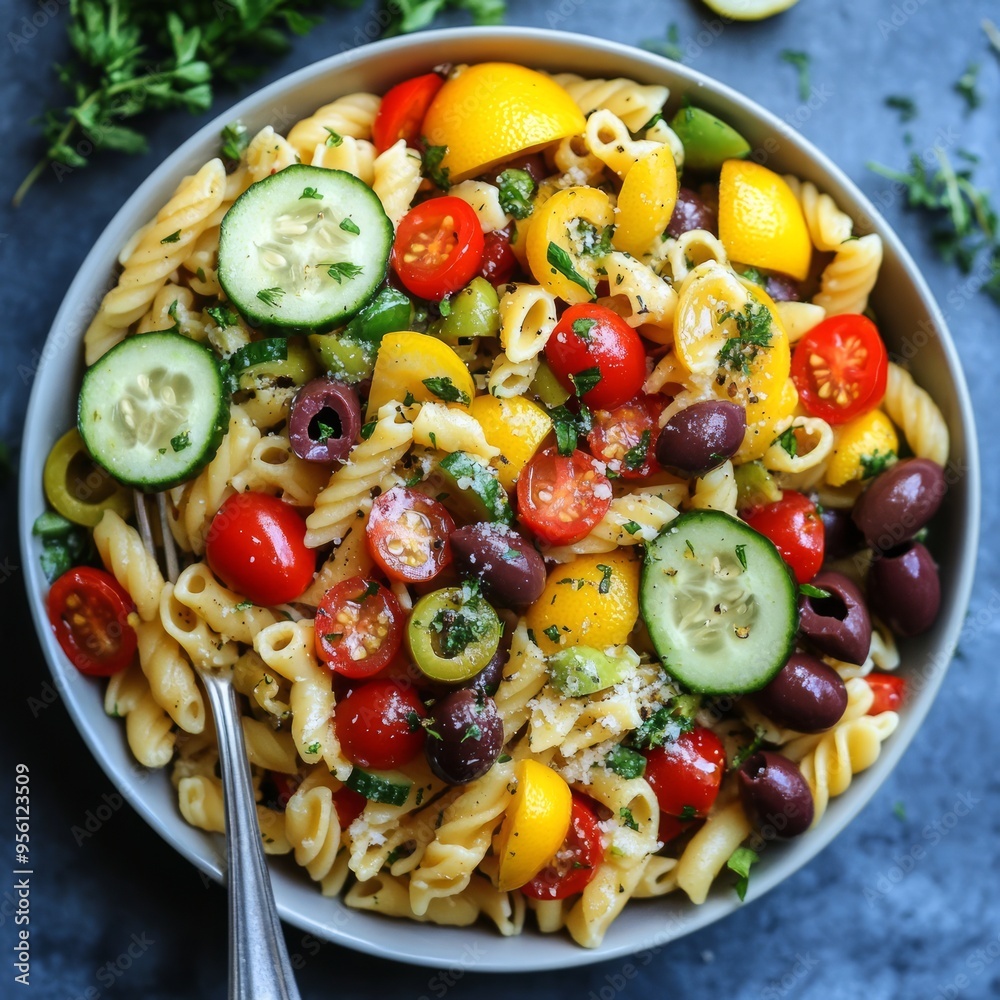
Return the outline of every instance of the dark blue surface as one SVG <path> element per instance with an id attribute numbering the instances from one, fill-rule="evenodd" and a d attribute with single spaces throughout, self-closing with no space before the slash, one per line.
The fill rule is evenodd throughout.
<path id="1" fill-rule="evenodd" d="M 864 166 L 872 158 L 899 167 L 905 163 L 904 128 L 919 151 L 938 141 L 979 154 L 978 181 L 1000 190 L 1000 59 L 990 53 L 978 23 L 987 14 L 1000 21 L 997 0 L 804 0 L 790 12 L 761 24 L 725 26 L 698 2 L 618 0 L 511 0 L 510 23 L 562 28 L 636 44 L 645 37 L 665 38 L 669 22 L 677 22 L 685 62 L 741 90 L 800 129 L 871 195 L 906 242 L 945 309 L 974 394 L 984 462 L 984 543 L 970 618 L 955 662 L 927 722 L 893 775 L 857 820 L 819 857 L 776 890 L 719 924 L 667 947 L 636 973 L 623 961 L 513 979 L 401 966 L 351 953 L 289 929 L 286 935 L 304 997 L 492 997 L 556 995 L 590 1000 L 655 996 L 778 998 L 986 997 L 1000 995 L 1000 909 L 996 856 L 1000 841 L 997 649 L 1000 578 L 995 540 L 998 447 L 995 407 L 1000 309 L 976 291 L 976 282 L 941 264 L 930 249 L 926 220 L 905 214 L 899 195 Z M 0 611 L 8 707 L 0 745 L 0 843 L 12 860 L 14 765 L 21 761 L 31 767 L 33 888 L 31 996 L 41 998 L 141 997 L 150 1000 L 225 996 L 226 897 L 165 845 L 117 797 L 58 703 L 27 621 L 14 524 L 14 482 L 0 486 L 4 507 L 0 553 Z M 95 157 L 90 166 L 59 181 L 46 177 L 17 213 L 6 208 L 6 199 L 40 152 L 26 120 L 61 96 L 48 66 L 66 55 L 63 6 L 23 46 L 10 41 L 39 5 L 7 2 L 0 13 L 5 48 L 0 59 L 0 122 L 4 138 L 4 181 L 0 194 L 0 254 L 5 322 L 0 327 L 0 437 L 16 453 L 30 384 L 28 370 L 76 268 L 112 214 L 158 161 L 201 124 L 198 119 L 176 114 L 153 124 L 150 156 L 136 159 Z M 358 12 L 333 16 L 261 79 L 270 80 L 364 38 L 371 16 Z M 0 998 L 21 995 L 13 981 L 12 875 L 0 879 Z M 970 62 L 979 62 L 984 107 L 969 116 L 952 86 Z M 812 58 L 812 99 L 800 104 L 793 67 L 779 60 L 782 49 L 806 50 Z M 904 127 L 882 101 L 892 93 L 914 97 L 921 114 Z M 242 94 L 221 94 L 216 112 Z"/>

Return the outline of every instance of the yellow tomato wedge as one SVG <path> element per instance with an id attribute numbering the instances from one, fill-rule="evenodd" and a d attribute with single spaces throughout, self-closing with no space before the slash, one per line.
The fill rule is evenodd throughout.
<path id="1" fill-rule="evenodd" d="M 567 563 L 557 565 L 552 569 L 541 597 L 529 608 L 526 619 L 537 643 L 547 655 L 569 646 L 586 645 L 600 649 L 626 643 L 639 615 L 638 596 L 640 565 L 630 552 L 619 550 L 610 553 L 580 556 Z"/>
<path id="2" fill-rule="evenodd" d="M 527 235 L 526 249 L 529 266 L 534 278 L 553 295 L 570 304 L 592 301 L 599 278 L 600 257 L 586 254 L 603 237 L 604 229 L 614 223 L 614 209 L 607 194 L 599 189 L 590 187 L 570 187 L 557 192 L 534 211 Z"/>
<path id="3" fill-rule="evenodd" d="M 480 395 L 473 400 L 471 411 L 473 416 L 479 423 L 489 444 L 500 449 L 500 457 L 492 461 L 497 470 L 500 483 L 508 491 L 514 490 L 520 472 L 535 453 L 552 428 L 552 421 L 542 408 L 524 397 L 498 398 L 491 395 Z"/>
<path id="4" fill-rule="evenodd" d="M 627 173 L 618 197 L 617 225 L 613 239 L 614 246 L 638 258 L 651 249 L 654 242 L 666 229 L 676 205 L 678 186 L 677 172 L 671 148 L 664 144 L 638 161 Z"/>
<path id="5" fill-rule="evenodd" d="M 423 133 L 429 145 L 448 147 L 440 166 L 446 170 L 452 183 L 464 180 L 518 154 L 527 153 L 566 137 L 582 133 L 585 126 L 584 115 L 563 87 L 539 72 L 509 63 L 493 62 L 469 66 L 444 84 L 429 107 L 423 122 Z"/>
<path id="6" fill-rule="evenodd" d="M 891 420 L 884 412 L 876 409 L 854 419 L 838 429 L 836 444 L 826 470 L 826 482 L 834 487 L 865 478 L 869 467 L 880 464 L 898 454 L 899 444 L 898 436 Z"/>
<path id="7" fill-rule="evenodd" d="M 719 237 L 731 259 L 746 265 L 777 271 L 799 280 L 805 279 L 810 269 L 812 245 L 805 219 L 799 201 L 783 178 L 767 168 L 748 160 L 726 160 L 721 169 L 719 195 Z"/>
<path id="8" fill-rule="evenodd" d="M 721 16 L 740 21 L 755 21 L 764 19 L 785 11 L 795 5 L 799 0 L 702 0 L 710 9 Z"/>
<path id="9" fill-rule="evenodd" d="M 405 400 L 408 392 L 415 402 L 443 402 L 468 408 L 475 393 L 474 381 L 466 365 L 451 347 L 433 336 L 412 332 L 398 332 L 385 335 L 380 344 L 373 373 L 367 412 L 369 420 L 388 402 Z M 443 398 L 426 385 L 424 379 L 449 379 L 456 392 L 455 400 Z M 442 382 L 432 383 L 440 387 Z"/>
<path id="10" fill-rule="evenodd" d="M 518 761 L 515 768 L 516 788 L 508 805 L 498 837 L 497 850 L 499 863 L 498 886 L 502 893 L 517 889 L 532 879 L 554 856 L 565 840 L 571 821 L 572 798 L 569 786 L 557 772 L 535 760 L 529 758 Z"/>

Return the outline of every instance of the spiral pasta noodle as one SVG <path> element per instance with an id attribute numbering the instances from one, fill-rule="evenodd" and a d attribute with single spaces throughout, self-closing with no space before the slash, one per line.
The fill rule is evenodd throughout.
<path id="1" fill-rule="evenodd" d="M 942 466 L 946 463 L 950 444 L 948 428 L 940 409 L 929 394 L 917 385 L 910 372 L 890 361 L 885 395 L 882 406 L 896 425 L 902 429 L 908 445 L 918 457 L 928 458 Z"/>
<path id="2" fill-rule="evenodd" d="M 337 138 L 349 138 L 359 140 L 371 139 L 372 125 L 382 100 L 374 94 L 358 92 L 341 97 L 320 108 L 312 115 L 297 122 L 288 133 L 288 141 L 303 162 L 307 162 L 319 144 L 336 145 Z"/>
<path id="3" fill-rule="evenodd" d="M 813 298 L 813 302 L 824 309 L 827 315 L 838 315 L 848 313 L 863 313 L 867 306 L 869 296 L 876 282 L 882 261 L 883 249 L 881 237 L 875 233 L 851 239 L 838 248 L 834 258 L 823 271 L 820 280 L 820 290 Z"/>

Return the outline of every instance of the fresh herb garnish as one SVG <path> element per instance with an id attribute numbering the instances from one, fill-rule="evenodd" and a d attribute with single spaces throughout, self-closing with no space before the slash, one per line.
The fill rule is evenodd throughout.
<path id="1" fill-rule="evenodd" d="M 323 637 L 324 641 L 329 643 L 333 643 L 337 642 L 343 638 L 344 633 L 326 633 Z"/>
<path id="2" fill-rule="evenodd" d="M 727 861 L 727 867 L 740 876 L 734 888 L 740 900 L 744 902 L 748 886 L 751 866 L 759 860 L 759 855 L 748 847 L 738 847 Z"/>
<path id="3" fill-rule="evenodd" d="M 584 342 L 589 343 L 591 339 L 591 331 L 596 324 L 596 320 L 589 318 L 580 318 L 573 321 L 572 328 L 573 333 L 580 337 Z"/>
<path id="4" fill-rule="evenodd" d="M 762 730 L 758 729 L 753 740 L 746 746 L 740 749 L 734 756 L 729 765 L 729 770 L 733 771 L 737 771 L 749 757 L 756 753 L 763 743 L 764 739 Z"/>
<path id="5" fill-rule="evenodd" d="M 963 74 L 954 85 L 955 91 L 962 97 L 966 104 L 966 113 L 972 113 L 981 103 L 981 96 L 977 88 L 979 68 L 979 63 L 970 63 Z"/>
<path id="6" fill-rule="evenodd" d="M 581 398 L 593 389 L 601 382 L 602 376 L 599 368 L 595 366 L 576 373 L 570 373 L 569 378 L 574 387 L 576 395 Z"/>
<path id="7" fill-rule="evenodd" d="M 391 16 L 385 31 L 385 36 L 421 30 L 428 26 L 439 13 L 452 8 L 465 10 L 471 13 L 474 25 L 493 25 L 502 23 L 506 7 L 504 0 L 393 0 L 384 8 Z M 358 0 L 349 0 L 354 6 L 358 6 Z"/>
<path id="8" fill-rule="evenodd" d="M 629 520 L 621 527 L 630 535 L 634 535 L 640 531 L 641 531 L 642 527 L 639 523 L 633 520 Z"/>
<path id="9" fill-rule="evenodd" d="M 362 425 L 360 433 L 362 440 L 368 440 L 373 434 L 377 424 L 377 420 L 375 419 L 369 421 Z"/>
<path id="10" fill-rule="evenodd" d="M 242 612 L 250 609 L 253 605 L 250 600 L 244 600 L 234 605 L 233 610 L 237 612 Z"/>
<path id="11" fill-rule="evenodd" d="M 170 445 L 174 452 L 178 453 L 188 448 L 191 444 L 189 431 L 185 431 L 171 438 Z"/>
<path id="12" fill-rule="evenodd" d="M 225 160 L 235 164 L 240 160 L 250 141 L 250 136 L 246 126 L 242 122 L 236 121 L 225 126 L 222 130 L 220 136 L 221 141 L 220 156 Z"/>
<path id="13" fill-rule="evenodd" d="M 474 597 L 458 609 L 444 608 L 439 610 L 429 624 L 430 630 L 438 635 L 438 647 L 445 657 L 451 658 L 461 654 L 469 645 L 486 635 L 490 628 L 490 621 L 481 612 L 478 598 Z"/>
<path id="14" fill-rule="evenodd" d="M 559 643 L 561 639 L 558 626 L 553 624 L 543 630 L 543 634 L 553 643 Z"/>
<path id="15" fill-rule="evenodd" d="M 575 414 L 564 405 L 557 406 L 548 412 L 552 421 L 559 455 L 570 456 L 576 448 L 578 436 L 588 434 L 592 427 L 592 416 L 588 407 L 581 404 L 579 413 Z"/>
<path id="16" fill-rule="evenodd" d="M 811 58 L 808 53 L 785 49 L 780 54 L 781 59 L 795 67 L 798 75 L 798 96 L 801 101 L 807 101 L 811 95 L 810 72 L 810 62 Z"/>
<path id="17" fill-rule="evenodd" d="M 343 136 L 328 126 L 324 126 L 325 131 L 327 131 L 328 135 L 325 141 L 325 146 L 333 148 L 343 145 Z"/>
<path id="18" fill-rule="evenodd" d="M 360 229 L 354 221 L 348 217 L 346 217 L 339 223 L 339 228 L 343 231 L 356 235 L 360 234 Z"/>
<path id="19" fill-rule="evenodd" d="M 318 443 L 322 444 L 327 442 L 330 438 L 335 436 L 337 432 L 336 432 L 335 428 L 321 421 L 317 421 L 317 426 L 318 434 L 316 439 Z"/>
<path id="20" fill-rule="evenodd" d="M 639 826 L 632 813 L 628 807 L 621 807 L 619 811 L 620 818 L 625 826 L 635 831 L 639 831 Z"/>
<path id="21" fill-rule="evenodd" d="M 170 244 L 178 242 L 182 231 L 178 229 L 172 233 L 164 237 L 160 241 L 161 244 Z"/>
<path id="22" fill-rule="evenodd" d="M 651 437 L 651 431 L 647 429 L 642 431 L 639 443 L 626 451 L 623 460 L 624 466 L 631 471 L 641 469 L 647 460 Z"/>
<path id="23" fill-rule="evenodd" d="M 896 453 L 890 450 L 883 451 L 877 448 L 871 455 L 862 455 L 859 460 L 862 470 L 862 479 L 869 479 L 879 474 L 895 463 L 897 459 Z"/>
<path id="24" fill-rule="evenodd" d="M 626 779 L 632 779 L 644 776 L 646 760 L 643 755 L 627 747 L 619 745 L 608 752 L 605 758 L 605 767 L 622 777 Z"/>
<path id="25" fill-rule="evenodd" d="M 345 279 L 352 279 L 360 275 L 364 270 L 363 266 L 357 265 L 351 262 L 345 261 L 332 263 L 327 267 L 327 274 L 339 284 Z"/>
<path id="26" fill-rule="evenodd" d="M 285 289 L 277 286 L 258 291 L 256 297 L 267 305 L 273 307 L 278 305 L 281 298 L 285 293 Z"/>
<path id="27" fill-rule="evenodd" d="M 440 166 L 448 151 L 448 146 L 438 146 L 426 145 L 422 157 L 423 174 L 443 191 L 449 190 L 451 185 L 449 178 L 449 168 Z"/>
<path id="28" fill-rule="evenodd" d="M 675 700 L 656 710 L 635 729 L 629 738 L 630 745 L 636 749 L 658 748 L 668 742 L 673 742 L 682 734 L 691 730 L 694 725 L 693 719 L 684 714 L 682 704 Z"/>
<path id="29" fill-rule="evenodd" d="M 454 385 L 450 377 L 430 377 L 422 380 L 422 384 L 434 395 L 446 402 L 460 402 L 467 405 L 471 402 L 469 395 Z"/>
<path id="30" fill-rule="evenodd" d="M 480 728 L 476 723 L 472 723 L 467 728 L 462 738 L 459 742 L 464 742 L 469 739 L 481 740 L 482 736 L 482 732 Z"/>
<path id="31" fill-rule="evenodd" d="M 207 308 L 205 311 L 211 318 L 219 328 L 223 328 L 239 325 L 239 314 L 227 306 L 220 305 Z"/>
<path id="32" fill-rule="evenodd" d="M 509 168 L 501 173 L 498 178 L 499 199 L 500 205 L 504 212 L 519 220 L 523 220 L 531 214 L 533 209 L 532 200 L 537 189 L 537 184 L 528 172 L 514 168 Z"/>
<path id="33" fill-rule="evenodd" d="M 735 547 L 735 554 L 743 570 L 747 570 L 746 545 L 740 544 Z"/>
<path id="34" fill-rule="evenodd" d="M 831 597 L 831 593 L 824 589 L 806 583 L 799 586 L 799 594 L 805 597 L 817 599 L 823 599 Z"/>
<path id="35" fill-rule="evenodd" d="M 310 199 L 313 200 L 322 200 L 323 196 L 315 187 L 307 186 L 304 189 L 298 200 Z"/>
<path id="36" fill-rule="evenodd" d="M 554 273 L 560 273 L 569 280 L 583 288 L 593 298 L 595 294 L 595 289 L 592 283 L 577 271 L 571 257 L 567 251 L 554 242 L 549 242 L 546 258 Z"/>
<path id="37" fill-rule="evenodd" d="M 732 371 L 750 375 L 752 363 L 760 351 L 770 345 L 772 334 L 771 324 L 772 320 L 769 310 L 763 305 L 751 300 L 745 304 L 742 312 L 727 311 L 719 315 L 718 320 L 722 322 L 730 318 L 735 321 L 737 335 L 727 339 L 718 354 L 719 366 L 728 368 Z"/>
<path id="38" fill-rule="evenodd" d="M 613 574 L 613 570 L 611 566 L 604 564 L 597 564 L 596 568 L 602 572 L 602 578 L 598 586 L 598 592 L 603 595 L 609 593 Z"/>
<path id="39" fill-rule="evenodd" d="M 900 122 L 906 123 L 914 119 L 917 115 L 917 107 L 914 101 L 910 98 L 899 95 L 891 95 L 886 97 L 884 102 L 887 107 L 897 110 L 900 114 Z"/>
<path id="40" fill-rule="evenodd" d="M 798 441 L 794 427 L 790 426 L 771 442 L 778 445 L 791 457 L 796 457 L 798 453 Z"/>
<path id="41" fill-rule="evenodd" d="M 572 233 L 579 242 L 581 255 L 596 258 L 606 257 L 614 248 L 612 242 L 614 226 L 608 225 L 599 230 L 596 226 L 585 220 L 579 219 L 572 228 Z"/>

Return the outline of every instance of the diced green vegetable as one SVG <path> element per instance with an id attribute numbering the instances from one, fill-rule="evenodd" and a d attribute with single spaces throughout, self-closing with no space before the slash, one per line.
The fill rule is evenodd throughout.
<path id="1" fill-rule="evenodd" d="M 709 172 L 718 171 L 725 159 L 746 158 L 751 147 L 744 137 L 729 125 L 703 109 L 688 106 L 679 110 L 671 122 L 671 127 L 681 140 L 685 155 L 684 164 L 686 169 Z"/>

